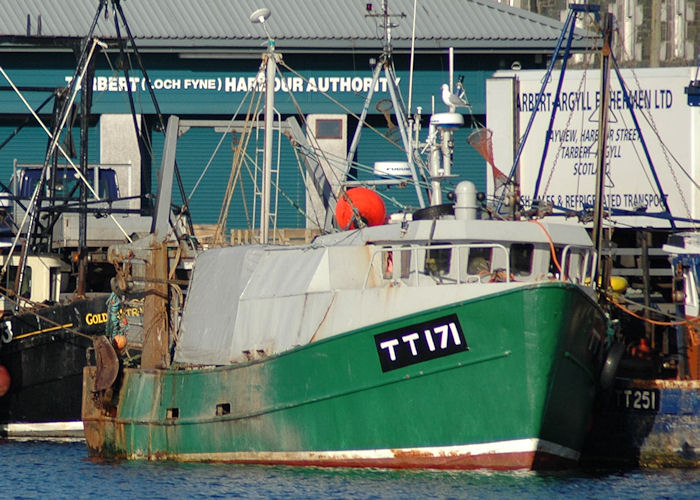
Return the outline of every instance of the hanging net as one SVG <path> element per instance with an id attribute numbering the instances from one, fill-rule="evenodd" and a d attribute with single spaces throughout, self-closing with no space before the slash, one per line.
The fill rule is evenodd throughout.
<path id="1" fill-rule="evenodd" d="M 471 133 L 467 138 L 468 143 L 477 150 L 488 163 L 493 166 L 494 165 L 492 143 L 492 130 L 485 128 L 479 128 Z"/>
<path id="2" fill-rule="evenodd" d="M 481 155 L 491 166 L 494 183 L 494 196 L 498 197 L 505 193 L 502 191 L 507 188 L 508 181 L 508 177 L 499 169 L 495 165 L 493 157 L 492 136 L 492 130 L 485 128 L 479 128 L 470 134 L 467 138 L 468 143 L 478 151 Z"/>

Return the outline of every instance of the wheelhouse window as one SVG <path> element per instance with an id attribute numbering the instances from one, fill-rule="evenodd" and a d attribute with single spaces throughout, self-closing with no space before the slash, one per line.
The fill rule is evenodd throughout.
<path id="1" fill-rule="evenodd" d="M 470 248 L 469 250 L 467 264 L 467 275 L 479 275 L 490 272 L 491 266 L 492 248 Z"/>
<path id="2" fill-rule="evenodd" d="M 513 243 L 510 248 L 510 271 L 513 275 L 526 276 L 530 276 L 532 272 L 532 265 L 534 245 L 530 243 Z"/>
<path id="3" fill-rule="evenodd" d="M 411 265 L 411 256 L 412 252 L 410 247 L 406 246 L 405 249 L 395 250 L 388 250 L 383 252 L 383 279 L 392 279 L 394 276 L 394 270 L 398 269 L 398 276 L 403 279 L 407 279 L 410 275 Z"/>
<path id="4" fill-rule="evenodd" d="M 82 182 L 77 173 L 71 170 L 64 169 L 56 173 L 54 182 L 55 190 L 55 197 L 60 200 L 79 200 L 80 196 L 80 186 Z M 111 195 L 108 180 L 101 175 L 98 180 L 97 193 L 100 199 L 111 199 Z M 25 182 L 30 182 L 30 192 L 34 191 L 39 181 L 39 178 L 31 178 L 25 174 Z M 95 190 L 93 170 L 89 170 L 86 179 Z M 44 187 L 46 196 L 50 196 L 50 187 L 51 181 L 47 180 Z M 92 191 L 88 188 L 87 195 L 89 199 L 95 199 Z"/>
<path id="5" fill-rule="evenodd" d="M 549 274 L 557 278 L 562 278 L 561 273 L 562 269 L 556 266 L 558 262 L 560 266 L 565 266 L 565 264 L 562 260 L 563 248 L 561 247 L 555 247 L 556 263 L 550 252 Z"/>
<path id="6" fill-rule="evenodd" d="M 452 249 L 450 248 L 427 248 L 425 254 L 424 273 L 435 276 L 444 276 L 450 272 L 450 264 Z M 444 245 L 444 243 L 435 242 L 435 245 Z"/>

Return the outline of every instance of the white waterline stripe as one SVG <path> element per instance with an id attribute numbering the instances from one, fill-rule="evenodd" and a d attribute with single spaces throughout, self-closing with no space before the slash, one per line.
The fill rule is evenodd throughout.
<path id="1" fill-rule="evenodd" d="M 0 424 L 0 432 L 11 438 L 20 437 L 20 438 L 29 437 L 64 438 L 65 437 L 82 437 L 83 431 L 83 425 L 82 421 L 71 421 L 69 422 L 24 423 L 14 423 Z"/>
<path id="2" fill-rule="evenodd" d="M 469 456 L 492 455 L 519 453 L 528 453 L 537 451 L 544 452 L 567 459 L 577 461 L 580 457 L 580 453 L 567 447 L 547 441 L 534 438 L 523 439 L 477 444 L 448 446 L 409 448 L 327 451 L 296 451 L 292 452 L 272 451 L 250 451 L 207 453 L 201 454 L 177 454 L 178 458 L 186 460 L 201 460 L 205 455 L 207 459 L 237 461 L 256 460 L 285 462 L 290 461 L 300 462 L 326 460 L 332 461 L 345 460 L 375 460 L 401 458 L 406 455 L 417 454 L 426 459 L 439 458 L 454 458 L 460 456 Z M 145 457 L 145 453 L 137 451 L 134 458 Z"/>

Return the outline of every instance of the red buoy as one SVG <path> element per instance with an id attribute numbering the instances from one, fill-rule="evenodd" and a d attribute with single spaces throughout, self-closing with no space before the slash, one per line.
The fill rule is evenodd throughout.
<path id="1" fill-rule="evenodd" d="M 362 187 L 356 187 L 348 190 L 340 196 L 336 206 L 336 221 L 340 229 L 355 229 L 359 227 L 360 221 L 367 226 L 374 226 L 386 223 L 386 208 L 380 196 L 373 190 Z"/>
<path id="2" fill-rule="evenodd" d="M 8 392 L 10 387 L 11 379 L 9 372 L 6 367 L 0 364 L 0 397 L 4 396 Z"/>

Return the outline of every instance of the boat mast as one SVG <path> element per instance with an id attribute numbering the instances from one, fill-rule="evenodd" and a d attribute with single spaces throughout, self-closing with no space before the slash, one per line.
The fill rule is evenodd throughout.
<path id="1" fill-rule="evenodd" d="M 87 60 L 87 69 L 80 83 L 81 87 L 80 145 L 80 171 L 84 179 L 88 179 L 88 137 L 89 119 L 91 106 L 94 69 L 94 57 Z M 79 205 L 80 209 L 79 214 L 78 277 L 76 296 L 85 297 L 87 269 L 87 210 L 88 188 L 84 182 L 80 183 Z M 89 43 L 86 38 L 83 43 Z M 96 171 L 95 176 L 96 181 L 98 175 Z"/>
<path id="2" fill-rule="evenodd" d="M 266 76 L 265 85 L 264 153 L 263 160 L 263 176 L 261 194 L 260 233 L 260 242 L 267 245 L 269 238 L 270 204 L 272 173 L 272 162 L 274 95 L 274 82 L 276 71 L 276 63 L 275 42 L 266 28 L 265 22 L 270 15 L 269 9 L 261 8 L 252 13 L 249 20 L 254 23 L 260 23 L 263 27 L 268 38 L 267 50 L 263 57 L 263 64 Z"/>
<path id="3" fill-rule="evenodd" d="M 407 153 L 407 161 L 412 177 L 418 201 L 420 207 L 424 208 L 425 204 L 416 167 L 415 149 L 412 144 L 412 137 L 407 123 L 408 119 L 398 86 L 392 59 L 391 28 L 395 26 L 391 22 L 388 10 L 388 0 L 382 0 L 382 12 L 378 14 L 371 14 L 371 4 L 367 4 L 368 12 L 365 17 L 379 17 L 383 18 L 384 42 L 382 53 L 373 71 L 373 76 L 353 138 L 346 159 L 347 167 L 345 171 L 349 171 L 355 155 L 370 104 L 382 70 L 383 68 L 398 127 L 401 134 L 402 141 Z M 405 13 L 400 16 L 405 18 Z"/>
<path id="4" fill-rule="evenodd" d="M 595 16 L 596 21 L 599 20 L 600 5 L 572 3 L 569 6 L 569 11 L 543 79 L 540 89 L 537 94 L 535 104 L 523 134 L 519 141 L 510 171 L 507 178 L 509 183 L 515 180 L 521 157 L 538 111 L 543 108 L 547 87 L 556 64 L 559 60 L 559 56 L 563 46 L 562 66 L 555 96 L 555 103 L 548 130 L 551 132 L 556 112 L 559 107 L 558 101 L 561 91 L 563 80 L 571 50 L 572 43 L 578 14 L 591 13 Z M 544 145 L 543 152 L 533 195 L 533 203 L 538 199 L 539 187 L 549 146 L 549 136 Z M 506 193 L 504 189 L 497 201 L 495 213 L 500 213 L 502 207 L 505 202 Z"/>
<path id="5" fill-rule="evenodd" d="M 593 230 L 593 240 L 598 257 L 597 261 L 596 280 L 600 281 L 599 287 L 603 291 L 607 290 L 608 281 L 607 264 L 603 264 L 602 254 L 603 244 L 604 194 L 605 177 L 607 159 L 606 154 L 609 106 L 610 97 L 609 92 L 610 61 L 612 32 L 612 14 L 608 14 L 605 18 L 603 29 L 603 45 L 601 53 L 601 76 L 598 141 L 596 187 L 595 191 L 596 195 L 594 211 Z"/>
<path id="6" fill-rule="evenodd" d="M 93 19 L 88 35 L 84 38 L 85 42 L 82 46 L 77 68 L 68 88 L 68 92 L 72 97 L 64 101 L 59 114 L 61 123 L 56 127 L 53 136 L 40 121 L 39 117 L 35 115 L 40 124 L 49 135 L 50 139 L 41 175 L 27 208 L 25 220 L 29 217 L 25 240 L 20 257 L 15 284 L 15 293 L 19 295 L 25 276 L 28 252 L 32 250 L 32 241 L 35 229 L 38 223 L 39 213 L 41 206 L 41 190 L 44 189 L 47 173 L 54 154 L 57 149 L 61 150 L 64 155 L 70 162 L 70 159 L 58 144 L 60 131 L 67 118 L 76 91 L 78 82 L 83 80 L 86 76 L 87 70 L 92 61 L 93 54 L 101 42 L 92 36 L 101 13 L 106 4 L 106 0 L 100 0 L 97 11 Z M 25 221 L 23 220 L 19 227 L 13 248 L 22 233 Z M 84 184 L 86 179 L 80 171 L 76 169 Z M 11 259 L 7 259 L 3 272 L 6 268 Z M 14 308 L 19 309 L 19 300 Z M 88 44 L 88 40 L 92 40 L 92 44 Z M 85 100 L 84 93 L 81 99 Z M 52 193 L 52 199 L 56 194 Z"/>

